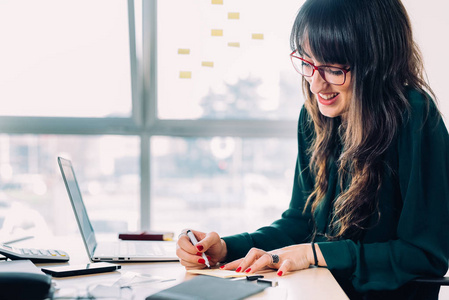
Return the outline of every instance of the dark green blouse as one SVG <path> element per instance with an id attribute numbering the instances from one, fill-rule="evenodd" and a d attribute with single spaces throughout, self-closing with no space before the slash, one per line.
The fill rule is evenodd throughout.
<path id="1" fill-rule="evenodd" d="M 330 167 L 328 190 L 324 200 L 316 210 L 314 217 L 318 234 L 316 240 L 323 254 L 329 269 L 347 292 L 352 289 L 355 293 L 365 293 L 369 291 L 395 290 L 414 278 L 425 276 L 444 276 L 448 268 L 449 246 L 449 138 L 447 130 L 433 103 L 428 107 L 422 95 L 415 91 L 409 91 L 409 100 L 411 111 L 410 117 L 402 126 L 383 158 L 389 168 L 385 168 L 382 179 L 382 185 L 378 195 L 380 219 L 376 213 L 370 220 L 371 225 L 358 240 L 327 241 L 324 235 L 329 229 L 329 222 L 332 211 L 332 203 L 340 193 L 337 169 L 335 164 Z M 289 207 L 277 221 L 252 233 L 246 233 L 224 237 L 228 250 L 227 261 L 244 257 L 250 248 L 255 247 L 269 251 L 289 245 L 310 242 L 314 225 L 310 213 L 302 213 L 306 200 L 314 185 L 314 179 L 308 168 L 309 157 L 307 153 L 314 131 L 308 123 L 307 111 L 302 107 L 298 125 L 298 155 L 292 197 Z"/>

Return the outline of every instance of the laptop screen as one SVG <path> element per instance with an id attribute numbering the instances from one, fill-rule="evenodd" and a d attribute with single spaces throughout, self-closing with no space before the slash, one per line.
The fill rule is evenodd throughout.
<path id="1" fill-rule="evenodd" d="M 66 187 L 70 199 L 72 204 L 81 234 L 87 250 L 91 258 L 97 244 L 93 228 L 88 216 L 82 197 L 76 178 L 71 162 L 69 160 L 59 157 L 58 156 L 58 161 L 59 165 Z"/>

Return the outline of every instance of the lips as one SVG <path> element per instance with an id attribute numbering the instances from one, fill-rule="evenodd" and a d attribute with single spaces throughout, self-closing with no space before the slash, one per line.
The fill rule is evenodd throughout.
<path id="1" fill-rule="evenodd" d="M 339 94 L 340 93 L 334 93 L 326 94 L 319 93 L 317 96 L 318 102 L 324 105 L 328 106 L 333 104 L 337 101 Z"/>

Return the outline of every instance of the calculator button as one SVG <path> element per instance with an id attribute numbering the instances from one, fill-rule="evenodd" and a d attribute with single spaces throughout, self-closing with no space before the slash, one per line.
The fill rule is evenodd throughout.
<path id="1" fill-rule="evenodd" d="M 58 250 L 60 251 L 56 250 L 55 251 L 61 256 L 66 256 L 66 253 L 62 251 Z"/>
<path id="2" fill-rule="evenodd" d="M 56 256 L 59 254 L 53 250 L 49 250 L 47 251 L 51 254 L 49 255 Z"/>
<path id="3" fill-rule="evenodd" d="M 50 255 L 48 251 L 44 249 L 39 249 L 39 253 L 44 256 L 49 256 Z"/>

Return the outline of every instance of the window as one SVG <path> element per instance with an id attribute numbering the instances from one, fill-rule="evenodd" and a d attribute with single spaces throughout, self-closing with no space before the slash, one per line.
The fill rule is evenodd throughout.
<path id="1" fill-rule="evenodd" d="M 252 0 L 240 1 L 236 0 L 216 1 L 180 0 L 176 1 L 159 1 L 157 11 L 158 22 L 157 27 L 157 63 L 158 116 L 163 119 L 253 119 L 296 120 L 301 101 L 300 78 L 295 74 L 288 56 L 290 32 L 298 6 L 298 1 L 283 1 L 273 6 L 273 2 Z"/>
<path id="2" fill-rule="evenodd" d="M 136 230 L 139 224 L 139 165 L 138 161 L 139 149 L 138 137 L 106 136 L 9 135 L 1 134 L 0 139 L 1 148 L 0 155 L 0 201 L 3 212 L 0 217 L 4 235 L 19 235 L 32 232 L 50 230 L 56 234 L 63 234 L 75 230 L 76 222 L 66 222 L 74 219 L 63 181 L 56 163 L 56 157 L 61 156 L 72 160 L 80 188 L 94 226 L 100 232 Z"/>
<path id="3" fill-rule="evenodd" d="M 296 152 L 296 120 L 303 102 L 300 79 L 290 64 L 289 34 L 296 13 L 303 1 L 290 0 L 277 2 L 253 0 L 174 0 L 170 1 L 74 0 L 2 0 L 0 4 L 0 147 L 0 234 L 4 242 L 10 234 L 18 235 L 49 231 L 59 235 L 76 229 L 76 222 L 57 165 L 57 155 L 72 159 L 91 219 L 99 232 L 115 232 L 140 228 L 179 231 L 186 227 L 229 234 L 245 230 L 250 231 L 279 217 L 290 198 Z M 444 9 L 433 9 L 431 16 L 440 11 L 442 16 L 429 18 L 422 12 L 442 5 L 413 1 L 407 4 L 413 24 L 421 24 L 415 29 L 426 60 L 437 56 L 445 47 L 432 47 L 434 36 L 428 34 L 434 28 L 442 28 Z M 436 68 L 428 65 L 427 72 L 437 95 L 442 95 L 445 75 L 437 73 L 444 61 L 439 60 Z M 447 106 L 440 108 L 447 117 Z"/>
<path id="4" fill-rule="evenodd" d="M 3 1 L 0 5 L 0 38 L 2 42 L 0 49 L 0 97 L 7 105 L 1 105 L 0 115 L 13 116 L 99 117 L 131 117 L 131 92 L 129 39 L 127 6 L 125 1 L 89 0 L 71 1 L 45 0 L 40 1 L 26 0 L 18 1 Z"/>
<path id="5" fill-rule="evenodd" d="M 94 1 L 18 0 L 0 3 L 0 37 L 7 46 L 0 49 L 0 100 L 0 235 L 32 234 L 49 231 L 57 235 L 78 230 L 57 164 L 58 155 L 72 160 L 89 214 L 97 231 L 104 233 L 151 228 L 177 232 L 188 226 L 206 230 L 216 230 L 223 234 L 253 229 L 279 217 L 290 198 L 296 152 L 296 121 L 302 102 L 300 79 L 291 66 L 288 55 L 290 27 L 299 4 L 292 0 L 276 4 L 276 13 L 269 1 L 215 1 L 209 0 L 141 1 L 98 0 Z M 258 6 L 258 14 L 252 12 Z"/>
<path id="6" fill-rule="evenodd" d="M 153 187 L 151 217 L 153 228 L 178 232 L 187 226 L 205 230 L 214 230 L 222 234 L 238 233 L 238 229 L 253 230 L 266 224 L 268 220 L 276 220 L 288 206 L 293 180 L 297 145 L 295 139 L 281 139 L 277 138 L 261 139 L 233 137 L 191 138 L 154 137 L 152 141 L 152 183 Z"/>

